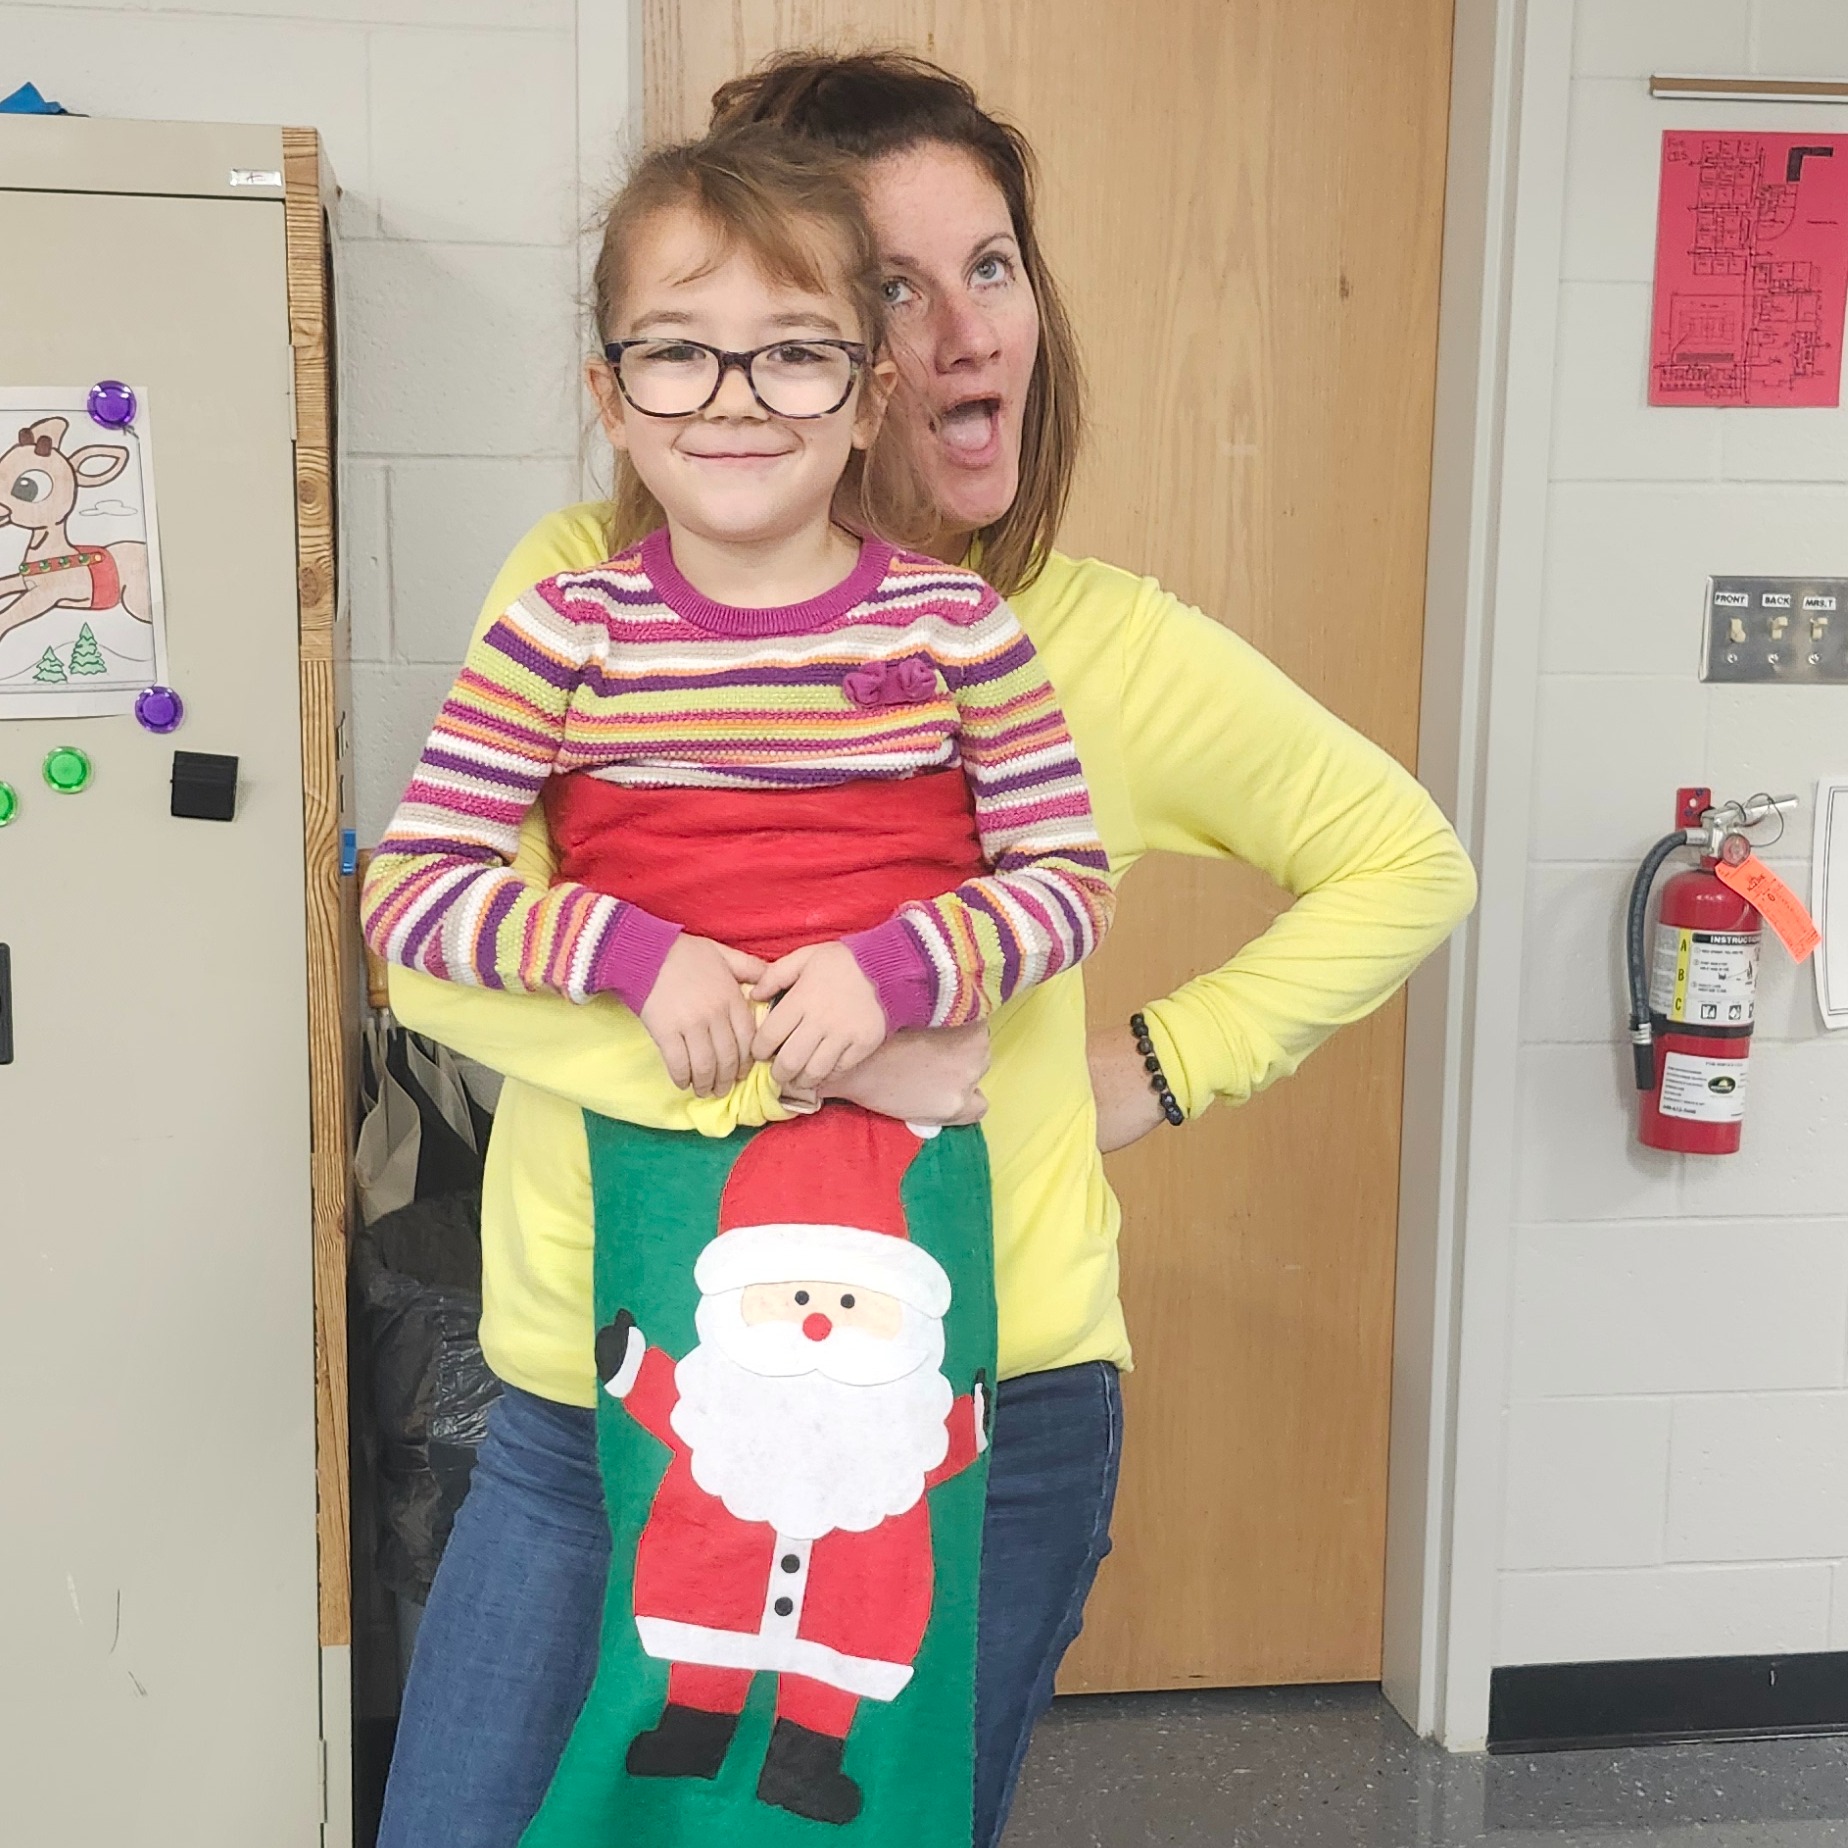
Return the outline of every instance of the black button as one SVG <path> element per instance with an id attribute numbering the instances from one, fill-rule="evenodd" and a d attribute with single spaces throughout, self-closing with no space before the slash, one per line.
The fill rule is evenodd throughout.
<path id="1" fill-rule="evenodd" d="M 235 817 L 239 762 L 236 756 L 177 751 L 173 755 L 170 812 L 173 817 L 230 822 Z"/>
<path id="2" fill-rule="evenodd" d="M 790 1574 L 796 1574 L 800 1569 L 800 1559 L 795 1555 L 784 1555 L 780 1563 L 783 1571 Z"/>
<path id="3" fill-rule="evenodd" d="M 786 1597 L 776 1599 L 773 1609 L 778 1617 L 787 1617 L 792 1614 L 794 1607 L 792 1600 Z"/>

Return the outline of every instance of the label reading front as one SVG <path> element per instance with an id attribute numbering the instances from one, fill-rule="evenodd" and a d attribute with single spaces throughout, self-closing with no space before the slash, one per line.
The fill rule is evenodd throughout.
<path id="1" fill-rule="evenodd" d="M 1665 1055 L 1658 1105 L 1660 1115 L 1683 1120 L 1718 1124 L 1740 1123 L 1744 1116 L 1744 1083 L 1747 1068 L 1744 1059 L 1718 1059 L 1672 1051 Z"/>
<path id="2" fill-rule="evenodd" d="M 1700 932 L 1665 924 L 1658 924 L 1650 987 L 1650 1007 L 1673 1023 L 1739 1027 L 1753 1024 L 1759 941 L 1757 933 Z"/>

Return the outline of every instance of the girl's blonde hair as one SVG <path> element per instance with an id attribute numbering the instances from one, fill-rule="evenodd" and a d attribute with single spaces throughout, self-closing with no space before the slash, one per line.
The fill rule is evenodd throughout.
<path id="1" fill-rule="evenodd" d="M 833 150 L 768 125 L 746 124 L 719 129 L 699 140 L 661 147 L 643 155 L 606 211 L 593 279 L 593 305 L 598 343 L 617 336 L 617 320 L 629 285 L 629 259 L 647 223 L 668 210 L 691 211 L 713 237 L 706 270 L 741 250 L 772 279 L 812 293 L 838 295 L 850 305 L 871 361 L 884 355 L 888 319 L 877 247 L 849 162 Z M 836 494 L 835 515 L 851 525 L 899 544 L 926 539 L 934 522 L 928 498 L 895 420 L 883 420 L 868 449 L 853 451 Z M 618 552 L 664 522 L 665 512 L 624 452 L 618 454 L 608 539 Z"/>

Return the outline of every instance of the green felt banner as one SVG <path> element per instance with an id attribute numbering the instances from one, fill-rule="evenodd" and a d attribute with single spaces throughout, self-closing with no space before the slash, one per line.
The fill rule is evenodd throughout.
<path id="1" fill-rule="evenodd" d="M 815 1848 L 969 1848 L 972 1830 L 974 1667 L 995 1327 L 988 1165 L 979 1129 L 949 1129 L 891 1153 L 896 1126 L 835 1104 L 814 1117 L 715 1140 L 586 1116 L 596 1216 L 595 1298 L 602 1377 L 597 1439 L 614 1546 L 596 1679 L 546 1799 L 521 1848 Z M 808 1413 L 810 1387 L 789 1377 L 826 1350 L 831 1378 L 813 1388 L 863 1433 L 893 1406 L 891 1424 L 925 1432 L 922 1468 L 879 1504 L 853 1505 L 835 1530 L 783 1478 L 827 1470 L 829 1410 Z M 726 1404 L 741 1401 L 732 1450 L 705 1441 L 699 1406 Z M 730 1329 L 746 1362 L 708 1390 L 696 1372 Z M 909 1385 L 838 1377 L 890 1373 L 885 1354 L 926 1347 Z M 795 1460 L 765 1472 L 761 1510 L 753 1501 L 752 1429 L 765 1430 L 764 1453 Z M 855 1479 L 885 1482 L 883 1453 Z M 897 1197 L 880 1217 L 884 1168 Z"/>

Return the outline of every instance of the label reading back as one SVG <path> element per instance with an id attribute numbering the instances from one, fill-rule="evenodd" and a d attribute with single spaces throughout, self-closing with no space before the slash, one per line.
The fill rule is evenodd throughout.
<path id="1" fill-rule="evenodd" d="M 1650 1007 L 1672 1022 L 1714 1026 L 1749 1026 L 1753 1023 L 1759 940 L 1757 933 L 1701 932 L 1658 923 L 1650 987 Z"/>
<path id="2" fill-rule="evenodd" d="M 1661 1115 L 1691 1121 L 1721 1124 L 1742 1123 L 1744 1116 L 1744 1084 L 1747 1068 L 1744 1059 L 1717 1059 L 1671 1051 L 1665 1057 L 1658 1106 Z"/>

